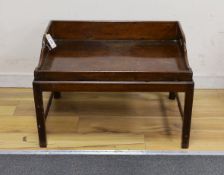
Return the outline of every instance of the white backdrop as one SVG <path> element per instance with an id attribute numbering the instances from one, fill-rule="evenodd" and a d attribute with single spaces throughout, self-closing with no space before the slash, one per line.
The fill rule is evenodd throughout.
<path id="1" fill-rule="evenodd" d="M 224 0 L 131 0 L 17 0 L 0 0 L 0 86 L 31 86 L 32 77 L 34 68 L 37 64 L 40 51 L 42 35 L 49 20 L 55 19 L 74 20 L 177 20 L 181 21 L 187 40 L 188 53 L 190 64 L 194 71 L 196 86 L 202 88 L 224 88 Z"/>

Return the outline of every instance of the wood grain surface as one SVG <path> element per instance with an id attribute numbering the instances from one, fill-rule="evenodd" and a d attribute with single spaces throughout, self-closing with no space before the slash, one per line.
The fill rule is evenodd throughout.
<path id="1" fill-rule="evenodd" d="M 63 98 L 53 101 L 47 121 L 48 149 L 83 150 L 180 150 L 181 128 L 182 124 L 181 119 L 176 102 L 169 100 L 167 93 L 62 93 Z M 0 149 L 21 150 L 27 149 L 38 150 L 39 149 L 32 89 L 0 88 Z M 196 90 L 193 111 L 190 150 L 205 150 L 209 151 L 220 150 L 224 151 L 224 90 Z M 45 105 L 49 94 L 45 92 L 44 97 Z M 179 97 L 183 100 L 182 96 Z"/>

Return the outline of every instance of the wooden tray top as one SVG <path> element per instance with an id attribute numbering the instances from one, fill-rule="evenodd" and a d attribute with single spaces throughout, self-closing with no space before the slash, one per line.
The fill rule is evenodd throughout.
<path id="1" fill-rule="evenodd" d="M 47 29 L 46 34 L 51 34 L 57 45 L 56 49 L 50 50 L 46 47 L 45 36 L 39 65 L 35 72 L 35 76 L 37 80 L 43 80 L 84 81 L 130 81 L 134 80 L 141 81 L 188 81 L 192 80 L 192 72 L 188 64 L 186 50 L 184 35 L 178 22 L 87 22 L 65 21 L 52 21 Z"/>

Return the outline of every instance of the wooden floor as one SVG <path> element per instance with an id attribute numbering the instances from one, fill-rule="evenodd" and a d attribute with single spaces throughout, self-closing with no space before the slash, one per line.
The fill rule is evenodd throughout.
<path id="1" fill-rule="evenodd" d="M 63 93 L 62 99 L 53 101 L 47 122 L 48 149 L 101 150 L 180 150 L 180 142 L 182 121 L 177 106 L 176 101 L 168 100 L 168 93 Z M 8 149 L 12 150 L 19 149 L 39 149 L 33 98 L 31 89 L 20 89 L 0 88 L 0 149 Z M 218 150 L 224 150 L 224 90 L 196 90 L 194 103 L 191 140 L 190 145 L 190 150 L 205 150 L 209 151 Z M 45 94 L 45 102 L 50 94 Z"/>

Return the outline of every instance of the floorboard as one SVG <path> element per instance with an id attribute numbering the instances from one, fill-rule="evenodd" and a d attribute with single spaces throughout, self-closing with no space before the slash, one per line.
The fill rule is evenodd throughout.
<path id="1" fill-rule="evenodd" d="M 77 150 L 180 150 L 180 144 L 182 121 L 178 110 L 176 101 L 168 100 L 168 93 L 62 93 L 62 98 L 58 100 L 54 100 L 47 119 L 48 149 Z M 33 98 L 32 89 L 8 88 L 0 88 L 0 149 L 35 150 L 39 149 Z M 193 111 L 192 128 L 190 146 L 189 150 L 204 151 L 224 151 L 224 90 L 196 90 Z M 44 99 L 45 105 L 49 94 L 44 92 Z M 183 102 L 183 94 L 180 97 Z"/>

